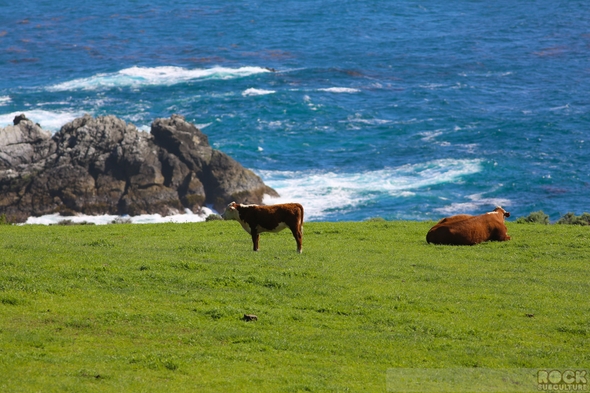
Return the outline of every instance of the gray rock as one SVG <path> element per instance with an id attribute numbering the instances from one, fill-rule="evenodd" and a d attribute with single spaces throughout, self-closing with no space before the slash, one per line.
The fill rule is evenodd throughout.
<path id="1" fill-rule="evenodd" d="M 20 115 L 13 126 L 8 126 L 0 130 L 0 170 L 9 169 L 16 169 L 20 166 L 25 166 L 29 164 L 35 163 L 50 155 L 54 150 L 54 145 L 51 141 L 51 133 L 47 131 L 42 130 L 40 126 L 25 118 L 20 118 L 25 115 Z"/>
<path id="2" fill-rule="evenodd" d="M 182 212 L 186 207 L 197 213 L 205 203 L 211 203 L 219 212 L 231 201 L 242 203 L 262 203 L 263 194 L 278 195 L 273 189 L 265 185 L 259 177 L 225 154 L 210 147 L 207 136 L 181 116 L 173 115 L 168 119 L 155 119 L 150 133 L 140 131 L 135 126 L 113 116 L 93 117 L 86 115 L 65 125 L 53 136 L 22 115 L 15 118 L 14 125 L 0 129 L 0 213 L 17 222 L 25 221 L 27 217 L 58 212 L 69 214 L 77 212 L 88 214 L 167 214 Z"/>
<path id="3" fill-rule="evenodd" d="M 244 168 L 232 158 L 221 152 L 214 149 L 209 164 L 205 167 L 204 182 L 205 188 L 212 191 L 208 196 L 207 203 L 211 203 L 217 211 L 221 212 L 229 202 L 234 201 L 239 203 L 254 204 L 259 204 L 265 193 L 274 196 L 278 196 L 275 190 L 265 185 L 260 178 L 251 171 Z"/>

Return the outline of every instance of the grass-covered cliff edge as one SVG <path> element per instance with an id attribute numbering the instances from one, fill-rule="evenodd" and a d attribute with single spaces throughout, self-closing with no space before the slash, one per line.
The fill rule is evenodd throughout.
<path id="1" fill-rule="evenodd" d="M 304 254 L 297 254 L 291 233 L 262 234 L 259 253 L 252 252 L 250 236 L 235 222 L 214 221 L 195 224 L 76 226 L 0 226 L 0 391 L 227 391 L 385 391 L 388 368 L 530 368 L 589 367 L 590 294 L 590 227 L 507 223 L 511 241 L 466 247 L 436 246 L 425 243 L 425 235 L 433 222 L 352 222 L 304 224 Z M 257 314 L 258 321 L 242 321 L 243 314 Z"/>

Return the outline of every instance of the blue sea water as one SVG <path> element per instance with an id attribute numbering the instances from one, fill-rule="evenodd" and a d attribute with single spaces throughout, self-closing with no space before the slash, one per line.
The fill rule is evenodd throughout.
<path id="1" fill-rule="evenodd" d="M 403 0 L 230 1 L 102 1 L 75 3 L 62 0 L 0 1 L 0 128 L 9 124 L 20 112 L 54 132 L 67 122 L 83 114 L 116 115 L 148 132 L 153 119 L 179 113 L 200 127 L 214 146 L 256 172 L 282 195 L 279 200 L 303 202 L 309 220 L 361 220 L 377 216 L 392 219 L 426 220 L 457 213 L 482 213 L 502 204 L 515 218 L 541 209 L 554 220 L 567 212 L 590 212 L 590 168 L 588 154 L 590 115 L 590 7 L 582 0 L 563 1 L 535 0 L 527 2 L 462 0 L 451 2 Z"/>

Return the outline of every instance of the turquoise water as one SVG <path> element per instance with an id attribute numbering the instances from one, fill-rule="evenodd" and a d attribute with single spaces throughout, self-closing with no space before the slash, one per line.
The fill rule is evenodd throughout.
<path id="1" fill-rule="evenodd" d="M 309 220 L 359 220 L 379 216 L 389 219 L 436 219 L 449 214 L 486 212 L 501 204 L 516 217 L 542 210 L 554 220 L 567 212 L 590 212 L 590 166 L 587 159 L 590 118 L 590 7 L 583 1 L 482 2 L 476 1 L 309 1 L 273 2 L 251 1 L 162 1 L 98 2 L 73 8 L 68 1 L 28 1 L 23 3 L 0 1 L 0 126 L 10 125 L 15 114 L 23 113 L 53 132 L 77 116 L 114 114 L 148 132 L 152 120 L 179 112 L 206 132 L 212 144 L 254 171 L 283 196 L 277 201 L 299 201 L 305 205 Z"/>

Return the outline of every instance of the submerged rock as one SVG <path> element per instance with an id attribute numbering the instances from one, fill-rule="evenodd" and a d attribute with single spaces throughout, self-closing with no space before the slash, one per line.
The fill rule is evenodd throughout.
<path id="1" fill-rule="evenodd" d="M 168 119 L 155 119 L 148 134 L 114 116 L 94 117 L 86 115 L 65 125 L 53 135 L 22 115 L 15 118 L 14 125 L 0 129 L 0 212 L 13 221 L 24 222 L 28 217 L 60 212 L 64 214 L 81 213 L 92 215 L 106 214 L 133 215 L 158 213 L 164 215 L 180 212 L 187 208 L 197 213 L 204 204 L 212 204 L 219 212 L 231 201 L 261 204 L 264 194 L 278 196 L 275 190 L 265 185 L 259 177 L 225 154 L 210 147 L 207 136 L 181 116 L 173 115 Z"/>

